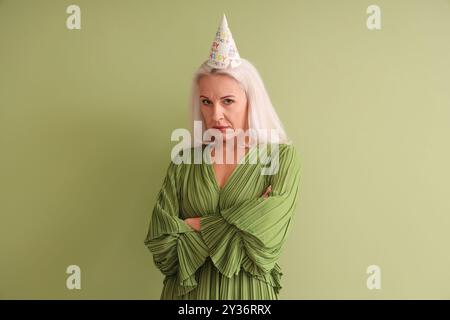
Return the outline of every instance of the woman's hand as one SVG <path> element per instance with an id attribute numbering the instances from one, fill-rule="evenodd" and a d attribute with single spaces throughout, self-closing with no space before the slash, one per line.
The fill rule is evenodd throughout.
<path id="1" fill-rule="evenodd" d="M 266 198 L 270 195 L 269 194 L 272 190 L 272 188 L 270 184 L 268 187 L 262 196 L 262 197 Z"/>
<path id="2" fill-rule="evenodd" d="M 191 217 L 193 218 L 188 218 L 184 219 L 185 223 L 187 224 L 196 231 L 200 231 L 201 227 L 200 221 L 200 217 Z M 269 193 L 272 191 L 272 187 L 273 186 L 269 185 L 263 194 L 262 197 L 267 198 L 269 197 Z"/>
<path id="3" fill-rule="evenodd" d="M 186 224 L 187 224 L 196 231 L 200 231 L 200 217 L 196 217 L 192 218 L 188 218 L 184 220 Z"/>

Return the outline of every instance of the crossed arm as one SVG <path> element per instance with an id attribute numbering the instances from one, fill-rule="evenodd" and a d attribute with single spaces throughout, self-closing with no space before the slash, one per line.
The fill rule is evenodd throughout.
<path id="1" fill-rule="evenodd" d="M 184 220 L 179 217 L 179 212 L 177 176 L 177 165 L 171 163 L 153 211 L 148 233 L 144 243 L 152 253 L 154 262 L 163 274 L 176 276 L 179 287 L 179 294 L 185 293 L 196 287 L 195 272 L 205 261 L 208 256 L 221 273 L 228 277 L 238 274 L 241 268 L 254 275 L 265 275 L 273 269 L 280 255 L 282 247 L 287 237 L 292 216 L 295 210 L 299 188 L 300 168 L 300 163 L 294 148 L 288 147 L 281 153 L 278 173 L 272 177 L 271 183 L 260 198 L 246 200 L 215 214 L 202 217 L 189 218 Z"/>
<path id="2" fill-rule="evenodd" d="M 199 232 L 201 228 L 201 217 L 190 217 L 192 218 L 188 218 L 184 219 L 185 223 L 186 223 L 192 228 L 196 231 Z M 267 198 L 272 189 L 271 185 L 269 185 L 265 191 L 262 196 L 263 198 Z"/>

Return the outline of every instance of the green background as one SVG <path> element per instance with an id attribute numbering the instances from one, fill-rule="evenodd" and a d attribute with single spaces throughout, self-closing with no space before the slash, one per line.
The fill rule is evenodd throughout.
<path id="1" fill-rule="evenodd" d="M 170 159 L 172 129 L 188 128 L 190 80 L 196 68 L 206 59 L 221 17 L 225 13 L 241 56 L 253 62 L 261 74 L 273 102 L 302 159 L 301 193 L 295 223 L 280 262 L 284 272 L 281 299 L 340 299 L 450 298 L 450 191 L 450 0 L 354 1 L 97 1 L 4 1 L 0 2 L 0 298 L 119 299 L 159 299 L 163 277 L 156 268 L 144 242 L 153 205 Z M 366 267 L 373 264 L 381 266 L 382 290 L 366 289 Z M 366 29 L 367 7 L 373 3 L 381 7 L 382 29 L 373 31 Z M 81 267 L 81 290 L 67 290 L 65 268 L 73 263 Z M 74 3 L 81 7 L 81 30 L 66 29 L 67 7 Z"/>

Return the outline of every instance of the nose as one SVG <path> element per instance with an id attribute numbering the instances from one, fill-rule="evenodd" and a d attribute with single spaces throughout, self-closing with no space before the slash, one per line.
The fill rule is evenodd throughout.
<path id="1" fill-rule="evenodd" d="M 222 119 L 223 117 L 223 108 L 220 103 L 221 102 L 216 102 L 213 106 L 213 112 L 212 117 L 214 121 L 218 121 Z"/>

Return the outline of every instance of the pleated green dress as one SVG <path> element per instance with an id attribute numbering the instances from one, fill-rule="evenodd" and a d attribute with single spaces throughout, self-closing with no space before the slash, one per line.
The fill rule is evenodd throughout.
<path id="1" fill-rule="evenodd" d="M 257 146 L 250 148 L 237 165 L 223 187 L 219 188 L 211 162 L 175 164 L 171 160 L 153 211 L 147 236 L 144 242 L 153 255 L 153 260 L 158 269 L 165 275 L 160 299 L 222 300 L 277 299 L 281 288 L 281 280 L 282 272 L 278 262 L 283 246 L 288 234 L 298 198 L 300 175 L 300 160 L 293 144 L 278 144 L 278 158 L 270 157 L 272 148 L 268 144 L 266 149 Z M 187 217 L 201 217 L 201 230 L 197 232 L 184 222 Z M 278 169 L 275 174 L 267 175 L 262 174 L 263 167 L 269 167 L 273 162 Z M 272 185 L 272 191 L 266 199 L 261 196 L 269 185 Z M 192 163 L 195 148 L 190 148 Z M 199 146 L 201 152 L 206 146 Z"/>

